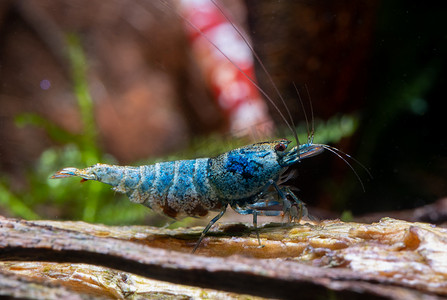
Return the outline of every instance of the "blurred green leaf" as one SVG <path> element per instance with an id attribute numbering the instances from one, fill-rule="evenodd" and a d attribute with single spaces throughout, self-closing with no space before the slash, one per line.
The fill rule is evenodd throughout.
<path id="1" fill-rule="evenodd" d="M 340 219 L 341 221 L 346 222 L 350 222 L 354 220 L 354 217 L 351 211 L 347 210 L 346 210 L 344 211 L 343 211 L 341 216 Z"/>
<path id="2" fill-rule="evenodd" d="M 0 205 L 8 209 L 11 214 L 17 217 L 22 217 L 28 219 L 37 219 L 38 215 L 19 198 L 14 195 L 10 190 L 5 187 L 3 183 L 0 183 Z"/>

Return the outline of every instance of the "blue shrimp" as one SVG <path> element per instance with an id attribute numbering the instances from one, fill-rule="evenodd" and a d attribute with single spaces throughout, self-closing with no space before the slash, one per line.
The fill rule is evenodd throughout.
<path id="1" fill-rule="evenodd" d="M 257 228 L 257 215 L 277 216 L 283 213 L 288 214 L 291 219 L 301 219 L 302 213 L 307 214 L 304 205 L 293 193 L 289 187 L 278 184 L 280 177 L 288 167 L 304 159 L 321 153 L 327 146 L 320 144 L 305 144 L 293 147 L 290 151 L 286 151 L 290 141 L 284 139 L 275 141 L 257 143 L 229 151 L 213 158 L 204 158 L 164 162 L 136 167 L 99 164 L 83 169 L 71 168 L 65 168 L 55 173 L 51 178 L 55 179 L 75 176 L 80 177 L 84 180 L 94 180 L 111 185 L 115 191 L 125 193 L 132 202 L 143 204 L 157 212 L 175 219 L 180 219 L 186 217 L 203 217 L 210 211 L 221 211 L 209 223 L 203 231 L 193 251 L 194 253 L 212 225 L 223 216 L 228 206 L 232 207 L 235 211 L 241 214 L 252 214 L 258 240 L 261 245 Z M 279 204 L 282 210 L 272 210 L 268 208 Z M 272 193 L 277 193 L 276 200 L 272 200 Z"/>
<path id="2" fill-rule="evenodd" d="M 291 115 L 282 97 L 262 62 L 248 41 L 237 27 L 231 22 L 234 28 L 245 42 L 266 74 L 286 110 L 291 123 L 289 123 L 281 110 L 264 90 L 229 57 L 201 31 L 180 14 L 176 14 L 185 21 L 207 40 L 239 70 L 265 97 L 279 113 L 284 122 L 294 135 L 297 145 L 288 151 L 287 149 L 291 141 L 284 139 L 254 144 L 235 149 L 212 158 L 204 158 L 166 162 L 134 167 L 98 164 L 83 169 L 65 168 L 55 173 L 51 178 L 55 179 L 76 176 L 86 180 L 94 180 L 111 185 L 115 191 L 125 193 L 133 202 L 142 204 L 157 212 L 175 219 L 187 217 L 203 217 L 210 211 L 219 212 L 203 230 L 192 252 L 196 251 L 209 230 L 225 213 L 228 206 L 240 214 L 251 214 L 259 245 L 261 245 L 257 224 L 257 215 L 276 216 L 282 214 L 288 215 L 290 221 L 299 220 L 308 213 L 305 206 L 284 182 L 283 173 L 292 165 L 327 150 L 338 156 L 352 169 L 363 187 L 361 180 L 353 168 L 343 156 L 358 162 L 350 156 L 329 145 L 313 143 L 314 131 L 313 121 L 305 144 L 300 144 Z M 227 17 L 215 2 L 211 0 L 218 8 L 226 19 Z"/>

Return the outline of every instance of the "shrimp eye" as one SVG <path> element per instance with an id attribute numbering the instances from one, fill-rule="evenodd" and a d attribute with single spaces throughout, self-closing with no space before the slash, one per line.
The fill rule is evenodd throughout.
<path id="1" fill-rule="evenodd" d="M 281 152 L 285 151 L 287 146 L 283 143 L 277 143 L 279 144 L 275 145 L 275 149 L 276 151 Z"/>

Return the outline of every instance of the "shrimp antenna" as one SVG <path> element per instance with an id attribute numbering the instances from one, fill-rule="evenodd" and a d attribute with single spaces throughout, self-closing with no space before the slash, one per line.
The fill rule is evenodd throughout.
<path id="1" fill-rule="evenodd" d="M 299 146 L 299 140 L 296 132 L 296 127 L 293 118 L 284 98 L 280 92 L 277 86 L 274 82 L 271 75 L 266 68 L 264 64 L 246 36 L 244 34 L 234 23 L 227 15 L 220 5 L 214 0 L 210 0 L 231 25 L 233 28 L 243 40 L 261 67 L 264 73 L 267 77 L 271 85 L 274 89 L 286 111 L 289 118 L 292 126 L 295 130 L 292 130 L 297 143 Z M 267 98 L 272 104 L 272 100 L 268 97 Z M 280 114 L 282 116 L 281 111 Z M 283 116 L 284 122 L 285 120 Z"/>
<path id="2" fill-rule="evenodd" d="M 310 143 L 314 143 L 313 142 L 315 131 L 315 120 L 313 106 L 311 97 L 307 84 L 305 84 L 306 91 L 308 96 L 310 108 L 311 114 L 311 130 L 310 139 Z"/>
<path id="3" fill-rule="evenodd" d="M 367 174 L 368 174 L 370 178 L 374 178 L 373 177 L 369 170 L 362 164 L 356 159 L 342 151 L 334 147 L 328 145 L 322 144 L 321 145 L 322 147 L 327 150 L 334 154 L 346 163 L 354 173 L 361 185 L 363 192 L 366 192 L 363 182 L 358 174 L 355 170 L 353 166 L 341 155 L 343 155 L 347 157 L 355 162 L 364 169 Z"/>
<path id="4" fill-rule="evenodd" d="M 313 141 L 313 122 L 312 125 L 312 129 L 309 128 L 309 122 L 306 110 L 303 103 L 301 95 L 294 81 L 293 84 L 302 108 L 306 123 L 307 135 L 308 135 L 307 142 L 311 144 Z M 312 114 L 312 119 L 313 117 L 313 112 Z"/>

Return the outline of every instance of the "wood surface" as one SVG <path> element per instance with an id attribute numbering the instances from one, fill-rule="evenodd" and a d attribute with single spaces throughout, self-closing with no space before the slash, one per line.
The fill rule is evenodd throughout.
<path id="1" fill-rule="evenodd" d="M 55 299 L 63 296 L 72 299 L 83 298 L 132 298 L 163 297 L 179 299 L 197 298 L 236 299 L 249 297 L 274 298 L 293 298 L 299 295 L 300 299 L 325 298 L 335 296 L 345 299 L 368 298 L 417 299 L 437 299 L 447 296 L 447 230 L 427 223 L 408 222 L 385 217 L 376 223 L 368 224 L 330 220 L 297 224 L 268 223 L 259 228 L 263 247 L 258 246 L 255 233 L 250 225 L 241 223 L 219 224 L 213 228 L 195 254 L 190 253 L 203 227 L 181 228 L 173 230 L 142 226 L 111 226 L 65 221 L 28 221 L 0 217 L 0 295 L 45 299 Z"/>

